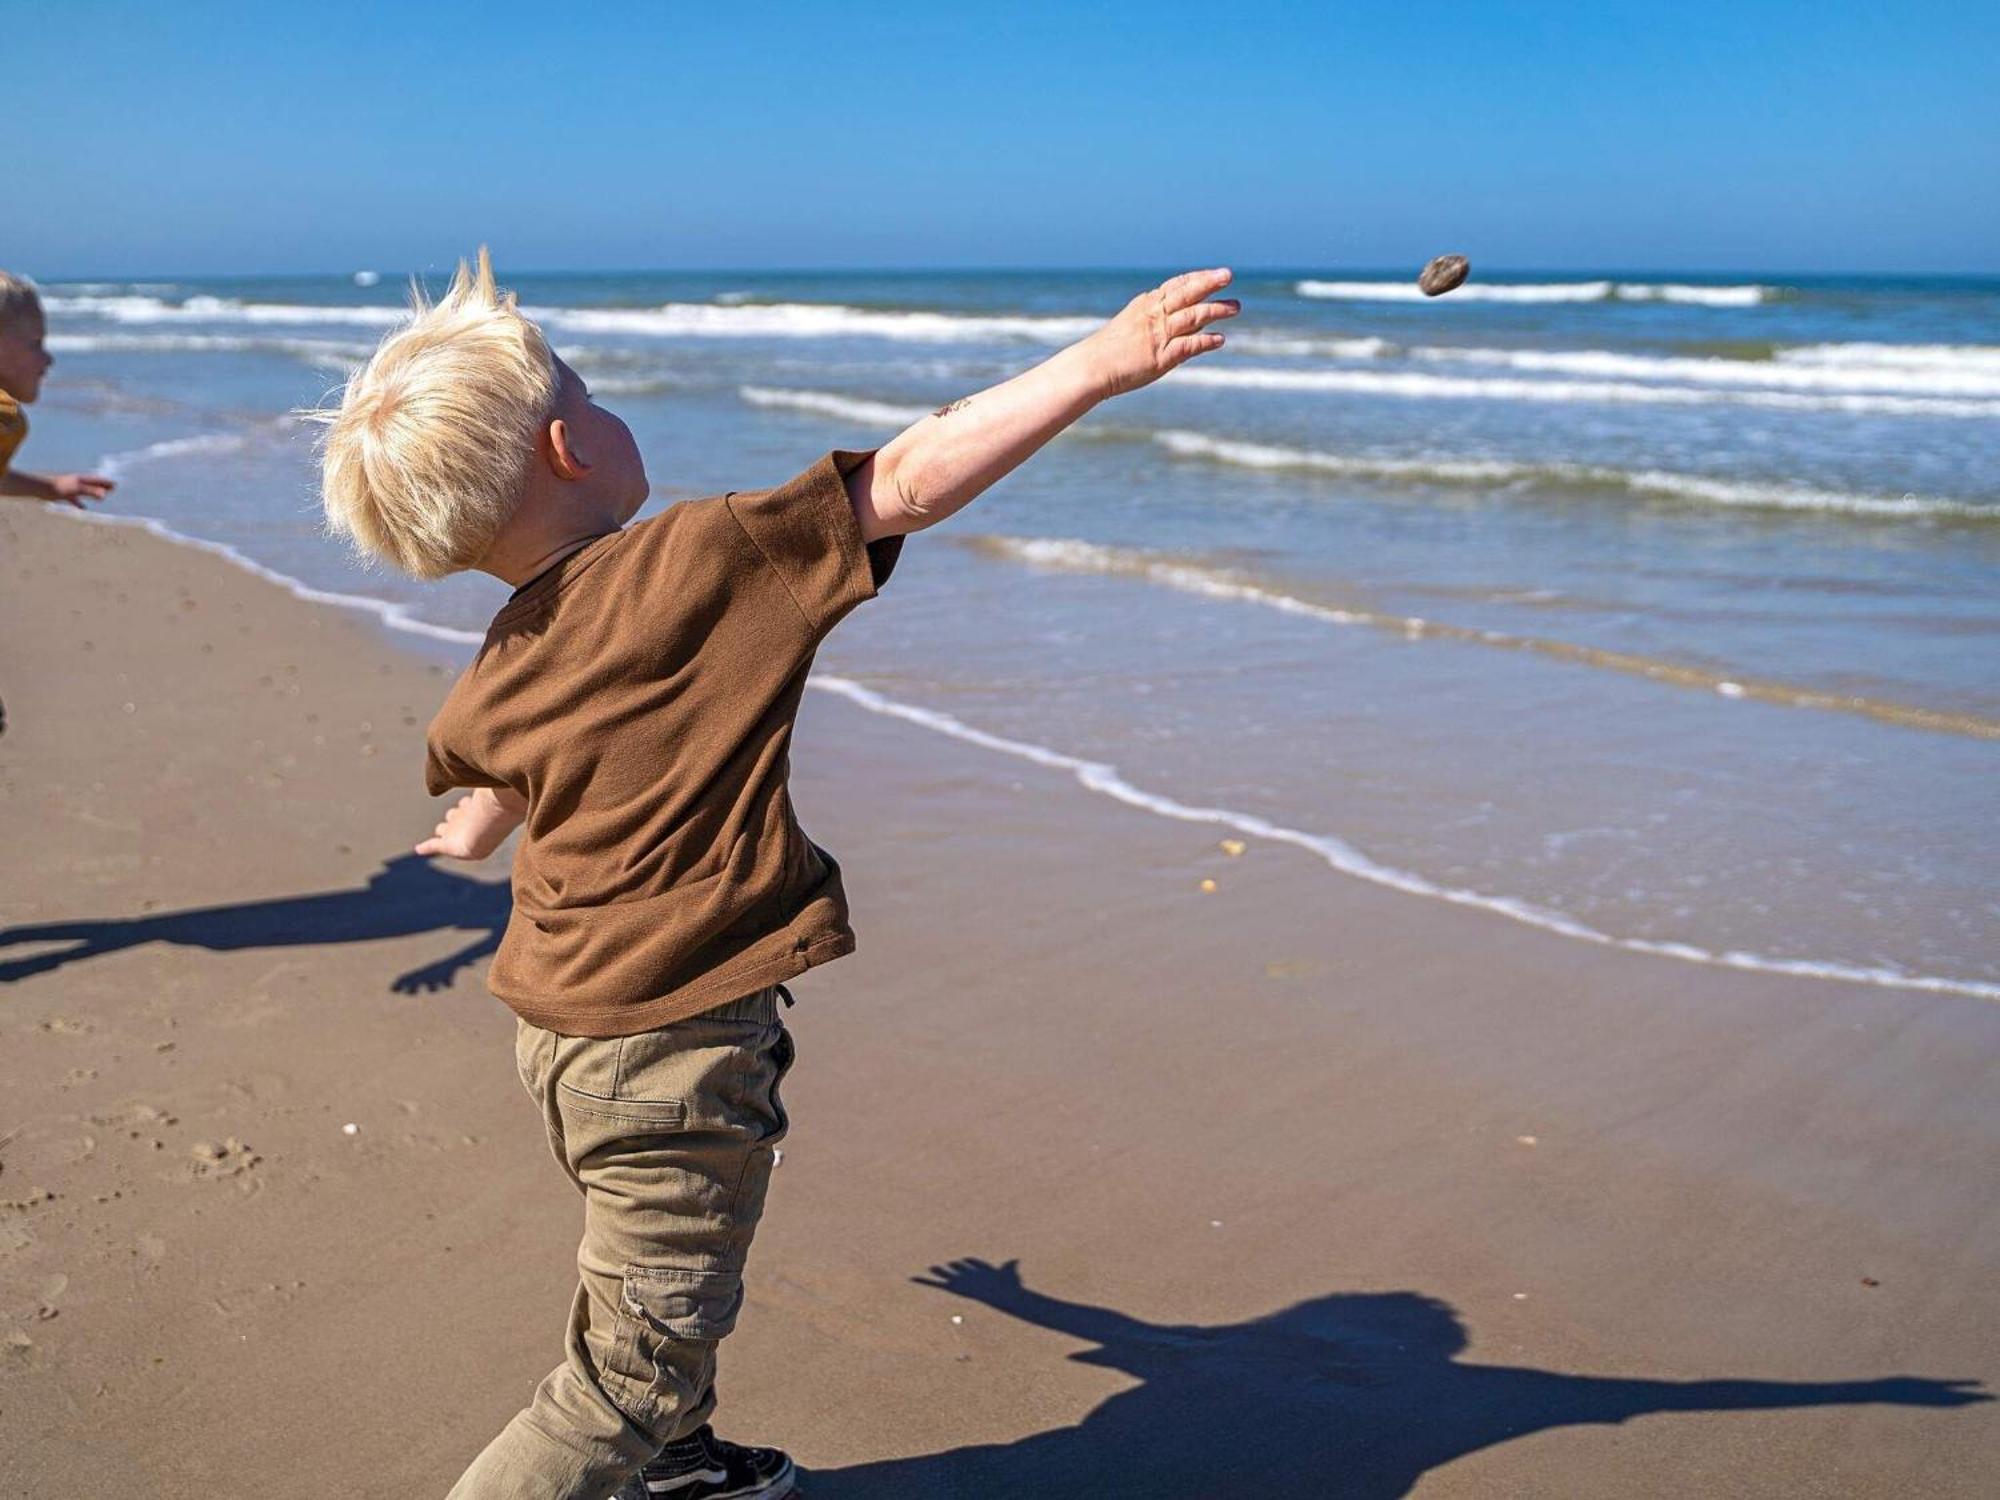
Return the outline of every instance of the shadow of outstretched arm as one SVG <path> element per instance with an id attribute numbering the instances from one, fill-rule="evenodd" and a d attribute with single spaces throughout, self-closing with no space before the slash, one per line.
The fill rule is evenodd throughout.
<path id="1" fill-rule="evenodd" d="M 40 924 L 0 930 L 0 949 L 45 948 L 0 962 L 0 983 L 16 981 L 147 944 L 165 944 L 223 952 L 373 941 L 437 931 L 469 931 L 479 934 L 472 944 L 458 953 L 400 976 L 392 987 L 403 994 L 447 988 L 465 967 L 496 950 L 512 908 L 508 883 L 468 879 L 442 870 L 426 859 L 406 853 L 391 858 L 361 886 L 139 916 Z"/>
<path id="2" fill-rule="evenodd" d="M 1164 1332 L 1149 1324 L 1106 1308 L 1070 1302 L 1026 1288 L 1020 1278 L 1018 1257 L 997 1266 L 982 1259 L 967 1257 L 931 1267 L 928 1275 L 911 1277 L 912 1282 L 980 1302 L 1037 1326 L 1108 1345 L 1128 1343 Z"/>
<path id="3" fill-rule="evenodd" d="M 1549 1413 L 1572 1423 L 1618 1422 L 1652 1413 L 1775 1410 L 1824 1405 L 1888 1405 L 1952 1409 L 1995 1400 L 1976 1380 L 1895 1376 L 1845 1382 L 1793 1382 L 1750 1380 L 1700 1380 L 1683 1382 L 1560 1375 L 1472 1366 L 1488 1376 L 1500 1375 L 1513 1382 L 1545 1382 Z"/>

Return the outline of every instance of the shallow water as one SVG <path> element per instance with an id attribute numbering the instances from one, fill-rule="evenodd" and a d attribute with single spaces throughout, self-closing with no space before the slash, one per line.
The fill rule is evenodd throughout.
<path id="1" fill-rule="evenodd" d="M 1097 787 L 1164 813 L 1297 836 L 1341 868 L 1593 938 L 1672 946 L 1684 955 L 1927 980 L 2000 997 L 2000 908 L 1992 849 L 2000 682 L 2000 282 L 1648 275 L 1480 277 L 1460 293 L 1427 303 L 1399 279 L 1329 271 L 1242 275 L 1230 349 L 1095 415 L 951 525 L 914 543 L 893 586 L 830 641 L 821 665 L 870 707 L 903 706 L 933 730 L 1000 737 L 1056 774 L 1109 765 Z M 781 480 L 830 446 L 869 446 L 935 404 L 1016 370 L 1114 311 L 1143 275 L 522 277 L 518 286 L 564 352 L 638 432 L 660 502 Z M 399 315 L 399 288 L 326 279 L 48 287 L 57 368 L 22 462 L 48 468 L 112 456 L 120 508 L 212 540 L 314 587 L 377 597 L 451 632 L 477 629 L 505 590 L 486 579 L 419 587 L 360 569 L 317 534 L 308 437 L 284 412 L 319 400 Z"/>

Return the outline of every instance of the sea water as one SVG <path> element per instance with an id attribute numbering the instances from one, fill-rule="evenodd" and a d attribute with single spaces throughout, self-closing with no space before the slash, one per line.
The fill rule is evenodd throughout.
<path id="1" fill-rule="evenodd" d="M 891 588 L 837 631 L 820 657 L 819 686 L 939 738 L 936 753 L 1010 757 L 1028 787 L 1073 778 L 1142 812 L 1309 849 L 1338 878 L 1365 878 L 1570 935 L 1684 958 L 2000 999 L 2000 781 L 2000 281 L 1649 273 L 1485 274 L 1437 302 L 1388 273 L 1304 268 L 1240 273 L 1228 349 L 1097 412 L 950 524 L 914 540 Z M 1139 272 L 514 276 L 524 303 L 644 447 L 658 505 L 783 480 L 829 448 L 875 446 L 938 404 L 1008 376 L 1090 330 L 1158 274 Z M 287 413 L 332 397 L 347 370 L 405 315 L 396 276 L 48 284 L 53 373 L 22 460 L 29 468 L 110 467 L 122 482 L 110 508 L 215 543 L 304 587 L 376 602 L 391 624 L 464 651 L 506 590 L 480 577 L 421 587 L 359 566 L 319 531 L 309 429 Z"/>

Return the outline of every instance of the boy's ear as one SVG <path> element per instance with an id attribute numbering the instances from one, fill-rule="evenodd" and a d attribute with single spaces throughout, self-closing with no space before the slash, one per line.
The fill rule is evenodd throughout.
<path id="1" fill-rule="evenodd" d="M 549 467 L 556 476 L 565 480 L 575 481 L 584 477 L 591 471 L 591 464 L 573 444 L 573 431 L 562 418 L 552 419 L 546 430 Z"/>

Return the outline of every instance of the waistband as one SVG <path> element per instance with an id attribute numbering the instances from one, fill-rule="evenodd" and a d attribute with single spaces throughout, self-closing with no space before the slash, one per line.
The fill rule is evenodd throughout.
<path id="1" fill-rule="evenodd" d="M 788 1008 L 796 1003 L 787 986 L 779 984 L 765 987 L 735 1000 L 699 1012 L 687 1020 L 739 1020 L 769 1024 L 778 1018 L 780 1000 Z"/>

